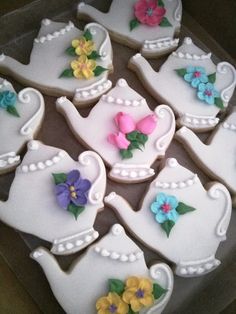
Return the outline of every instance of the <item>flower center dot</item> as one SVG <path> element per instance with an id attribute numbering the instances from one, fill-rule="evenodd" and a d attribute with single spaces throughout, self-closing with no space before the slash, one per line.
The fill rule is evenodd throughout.
<path id="1" fill-rule="evenodd" d="M 116 313 L 117 309 L 117 306 L 113 304 L 111 304 L 109 308 L 110 313 Z"/>
<path id="2" fill-rule="evenodd" d="M 201 76 L 201 72 L 197 71 L 195 72 L 194 73 L 194 77 L 199 78 Z"/>
<path id="3" fill-rule="evenodd" d="M 153 9 L 152 8 L 148 8 L 146 11 L 146 15 L 151 16 L 152 16 L 153 12 Z"/>
<path id="4" fill-rule="evenodd" d="M 162 209 L 164 213 L 168 213 L 171 209 L 171 208 L 170 204 L 165 203 L 161 206 L 161 210 Z"/>
<path id="5" fill-rule="evenodd" d="M 139 298 L 143 298 L 144 296 L 144 291 L 140 289 L 139 288 L 136 292 L 136 297 Z"/>
<path id="6" fill-rule="evenodd" d="M 210 96 L 212 96 L 212 92 L 210 90 L 206 90 L 205 93 L 205 95 Z"/>
<path id="7" fill-rule="evenodd" d="M 75 191 L 75 187 L 74 186 L 70 186 L 69 188 L 71 192 Z"/>

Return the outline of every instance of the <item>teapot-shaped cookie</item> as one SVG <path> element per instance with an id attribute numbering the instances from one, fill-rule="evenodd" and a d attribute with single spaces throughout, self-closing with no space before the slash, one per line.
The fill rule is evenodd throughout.
<path id="1" fill-rule="evenodd" d="M 192 42 L 192 38 L 185 38 L 183 44 L 174 52 L 169 56 L 167 60 L 161 67 L 159 72 L 155 72 L 147 61 L 138 53 L 129 60 L 129 68 L 135 71 L 149 91 L 156 99 L 160 99 L 171 106 L 175 112 L 178 118 L 177 123 L 180 126 L 186 126 L 197 132 L 209 130 L 215 127 L 220 120 L 216 117 L 220 110 L 226 108 L 234 91 L 236 83 L 236 72 L 234 67 L 227 62 L 221 62 L 216 65 L 211 61 L 211 53 L 206 53 Z"/>
<path id="2" fill-rule="evenodd" d="M 215 253 L 220 242 L 226 239 L 226 233 L 231 214 L 231 199 L 228 191 L 221 183 L 211 183 L 208 190 L 204 189 L 197 175 L 185 168 L 179 165 L 176 159 L 171 158 L 166 160 L 166 165 L 151 184 L 141 206 L 140 210 L 136 212 L 131 207 L 122 197 L 113 192 L 105 198 L 105 203 L 111 206 L 121 218 L 133 234 L 151 249 L 158 252 L 172 262 L 176 264 L 175 273 L 180 276 L 186 277 L 190 277 L 203 275 L 213 270 L 220 264 L 219 260 L 215 259 Z"/>
<path id="3" fill-rule="evenodd" d="M 68 254 L 73 253 L 85 247 L 95 240 L 98 236 L 98 232 L 93 229 L 93 225 L 98 211 L 103 208 L 103 198 L 106 186 L 106 174 L 104 165 L 101 159 L 96 153 L 88 151 L 84 152 L 79 156 L 78 161 L 74 161 L 66 152 L 57 148 L 45 145 L 38 141 L 30 141 L 28 144 L 28 150 L 23 160 L 21 165 L 17 168 L 15 177 L 11 187 L 8 200 L 5 202 L 0 201 L 0 220 L 13 227 L 21 231 L 35 235 L 40 238 L 53 243 L 52 252 L 55 254 Z"/>
<path id="4" fill-rule="evenodd" d="M 32 88 L 25 88 L 17 95 L 11 83 L 4 79 L 0 78 L 0 132 L 1 136 L 0 145 L 0 174 L 6 173 L 14 169 L 20 163 L 20 156 L 18 155 L 25 145 L 27 141 L 33 139 L 34 135 L 38 132 L 44 116 L 44 99 L 40 92 Z"/>
<path id="5" fill-rule="evenodd" d="M 29 64 L 25 65 L 8 56 L 0 55 L 0 73 L 11 75 L 22 83 L 35 87 L 39 89 L 46 94 L 54 96 L 65 95 L 69 97 L 73 97 L 74 104 L 81 106 L 88 104 L 98 99 L 104 93 L 109 90 L 112 84 L 107 78 L 110 70 L 112 70 L 112 48 L 108 33 L 103 27 L 98 24 L 94 23 L 87 24 L 83 30 L 76 28 L 72 22 L 66 23 L 55 22 L 45 18 L 42 22 L 38 36 L 34 41 Z"/>
<path id="6" fill-rule="evenodd" d="M 169 267 L 163 263 L 159 263 L 152 265 L 150 269 L 147 268 L 143 253 L 137 245 L 126 235 L 122 225 L 116 224 L 111 227 L 110 232 L 94 245 L 89 247 L 86 253 L 76 261 L 68 272 L 62 271 L 54 256 L 49 253 L 46 249 L 40 247 L 31 253 L 31 257 L 39 263 L 44 271 L 54 294 L 60 304 L 67 314 L 83 314 L 87 313 L 92 314 L 100 313 L 99 308 L 103 306 L 104 313 L 115 313 L 114 308 L 120 308 L 119 313 L 126 314 L 131 306 L 127 297 L 128 282 L 134 281 L 135 285 L 131 288 L 140 292 L 135 300 L 135 294 L 131 299 L 136 302 L 139 308 L 135 313 L 146 314 L 160 314 L 165 307 L 172 293 L 173 287 L 173 275 Z M 139 288 L 139 283 L 144 283 L 143 288 Z M 145 286 L 145 293 L 143 290 Z"/>
<path id="7" fill-rule="evenodd" d="M 145 180 L 154 175 L 154 170 L 149 168 L 155 160 L 164 156 L 165 152 L 173 137 L 175 129 L 175 119 L 172 111 L 167 105 L 161 105 L 155 108 L 154 112 L 150 110 L 144 98 L 128 86 L 127 82 L 123 79 L 119 79 L 115 87 L 107 94 L 102 96 L 98 103 L 94 107 L 87 118 L 82 117 L 70 101 L 66 97 L 62 97 L 57 100 L 57 110 L 64 115 L 70 127 L 78 140 L 99 153 L 107 164 L 112 168 L 109 174 L 110 178 L 122 182 L 131 182 L 133 183 Z"/>
<path id="8" fill-rule="evenodd" d="M 177 47 L 179 40 L 174 36 L 179 33 L 182 14 L 182 5 L 181 0 L 172 0 L 150 1 L 150 3 L 144 0 L 113 0 L 108 13 L 104 13 L 89 5 L 82 2 L 79 3 L 78 8 L 78 19 L 92 20 L 96 21 L 104 26 L 109 32 L 111 37 L 116 41 L 135 49 L 140 49 L 141 54 L 147 57 L 154 57 L 166 54 Z"/>
<path id="9" fill-rule="evenodd" d="M 176 139 L 183 143 L 184 147 L 187 147 L 189 153 L 208 174 L 211 178 L 218 180 L 227 186 L 230 191 L 235 197 L 232 202 L 236 205 L 236 164 L 235 160 L 236 140 L 236 109 L 222 122 L 208 139 L 205 145 L 192 131 L 185 127 L 183 127 L 176 132 Z"/>

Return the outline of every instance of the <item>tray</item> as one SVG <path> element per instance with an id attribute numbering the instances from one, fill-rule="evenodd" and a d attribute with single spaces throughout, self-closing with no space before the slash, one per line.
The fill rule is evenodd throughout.
<path id="1" fill-rule="evenodd" d="M 49 247 L 48 243 L 29 235 L 18 232 L 0 223 L 0 269 L 5 269 L 2 284 L 0 274 L 0 313 L 46 313 L 55 314 L 64 313 L 52 293 L 43 272 L 37 264 L 29 258 L 29 252 L 41 245 Z M 202 277 L 190 279 L 186 279 L 175 276 L 174 291 L 171 299 L 164 312 L 165 314 L 176 313 L 203 313 L 213 314 L 222 312 L 235 313 L 235 307 L 232 302 L 236 299 L 236 280 L 235 275 L 236 267 L 235 263 L 236 257 L 236 212 L 233 212 L 227 235 L 227 241 L 221 244 L 217 252 L 217 256 L 222 262 L 221 266 L 211 273 Z M 70 19 L 82 29 L 85 23 L 75 20 L 77 0 L 61 0 L 59 5 L 57 0 L 46 1 L 37 0 L 21 9 L 3 16 L 0 20 L 0 50 L 24 63 L 28 62 L 33 40 L 37 34 L 41 19 L 46 17 L 65 22 Z M 74 159 L 85 149 L 78 143 L 68 127 L 64 119 L 56 110 L 54 97 L 45 96 L 46 114 L 38 139 L 47 144 L 65 149 Z M 127 69 L 128 59 L 135 54 L 133 50 L 113 42 L 115 72 L 110 77 L 114 85 L 119 77 L 125 78 L 132 87 L 145 97 L 152 110 L 158 104 L 144 88 L 133 72 Z M 233 59 L 184 11 L 183 18 L 183 24 L 180 37 L 191 36 L 196 43 L 205 50 L 212 50 L 215 61 L 224 60 L 234 63 Z M 132 185 L 118 184 L 108 180 L 106 195 L 113 190 L 125 197 L 136 210 L 140 201 L 137 195 L 144 195 L 148 182 Z M 166 157 L 176 157 L 181 164 L 198 173 L 201 181 L 205 183 L 211 180 L 201 171 L 197 167 L 178 143 L 174 140 L 166 153 Z M 113 223 L 120 222 L 110 208 L 105 208 L 103 212 L 98 215 L 95 225 L 101 236 L 105 234 Z M 6 199 L 15 173 L 11 173 L 0 177 L 0 199 Z M 155 260 L 166 261 L 161 257 L 146 248 L 135 239 L 134 240 L 144 251 L 147 264 L 149 265 Z M 73 260 L 82 255 L 83 251 L 72 256 L 64 257 L 58 257 L 58 261 L 65 270 L 69 267 Z M 109 6 L 110 1 L 96 0 L 98 1 L 85 1 L 105 11 Z M 158 69 L 166 58 L 150 61 L 154 69 Z M 11 78 L 6 77 L 14 86 L 18 92 L 23 87 Z M 87 116 L 91 108 L 80 110 L 83 116 Z M 160 165 L 160 160 L 154 164 L 154 169 L 158 169 Z M 209 133 L 199 135 L 203 140 L 208 137 Z M 231 103 L 236 103 L 236 96 L 233 96 Z M 11 292 L 13 284 L 15 290 Z"/>

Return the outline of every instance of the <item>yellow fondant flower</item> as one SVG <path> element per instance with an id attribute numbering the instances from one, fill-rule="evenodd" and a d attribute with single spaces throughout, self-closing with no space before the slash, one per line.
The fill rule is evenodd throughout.
<path id="1" fill-rule="evenodd" d="M 125 290 L 122 297 L 124 301 L 128 304 L 130 304 L 131 308 L 134 312 L 139 312 L 142 308 L 150 306 L 154 303 L 154 297 L 152 293 L 153 291 L 153 284 L 149 279 L 143 278 L 133 277 L 127 278 Z"/>
<path id="2" fill-rule="evenodd" d="M 95 45 L 93 41 L 91 40 L 86 40 L 85 37 L 81 37 L 81 38 L 73 40 L 72 43 L 72 47 L 75 48 L 75 53 L 80 56 L 83 55 L 87 55 L 87 56 L 91 54 L 94 49 L 95 51 Z"/>
<path id="3" fill-rule="evenodd" d="M 94 72 L 93 71 L 96 67 L 96 61 L 91 59 L 88 59 L 86 55 L 81 55 L 78 59 L 71 62 L 71 67 L 73 70 L 73 74 L 76 78 L 81 79 L 86 78 L 84 79 L 89 79 L 94 76 Z"/>
<path id="4" fill-rule="evenodd" d="M 101 297 L 96 303 L 97 314 L 127 314 L 129 310 L 129 308 L 128 304 L 125 303 L 117 293 L 111 292 L 105 297 Z"/>

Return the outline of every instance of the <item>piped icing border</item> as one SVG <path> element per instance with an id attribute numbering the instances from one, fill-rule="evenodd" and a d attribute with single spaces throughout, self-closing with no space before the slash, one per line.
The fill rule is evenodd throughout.
<path id="1" fill-rule="evenodd" d="M 194 174 L 194 175 L 186 179 L 186 180 L 174 182 L 167 182 L 155 181 L 155 187 L 163 189 L 170 189 L 174 190 L 177 189 L 181 189 L 189 187 L 199 182 L 199 179 L 197 175 L 198 174 Z"/>
<path id="2" fill-rule="evenodd" d="M 27 165 L 21 165 L 20 168 L 21 172 L 24 173 L 39 171 L 41 171 L 54 165 L 60 162 L 62 158 L 64 158 L 66 154 L 65 151 L 61 151 L 57 154 L 55 155 L 50 159 L 45 160 L 47 161 L 40 161 L 36 163 L 32 163 Z"/>
<path id="3" fill-rule="evenodd" d="M 233 78 L 231 83 L 225 88 L 221 91 L 221 99 L 226 103 L 228 103 L 230 99 L 230 98 L 232 96 L 227 94 L 233 91 L 231 90 L 234 89 L 236 84 L 236 71 L 234 67 L 230 63 L 226 62 L 222 62 L 218 64 L 216 69 L 218 73 L 222 74 L 226 74 L 230 71 L 231 71 Z"/>
<path id="4" fill-rule="evenodd" d="M 59 30 L 45 36 L 42 36 L 34 39 L 34 42 L 37 44 L 41 43 L 42 44 L 48 41 L 50 41 L 64 35 L 70 31 L 74 28 L 74 25 L 70 20 L 67 25 Z M 45 25 L 50 25 L 48 24 L 44 24 L 44 22 L 42 23 Z"/>
<path id="5" fill-rule="evenodd" d="M 124 164 L 116 163 L 112 168 L 110 174 L 111 177 L 118 178 L 125 178 L 134 179 L 134 180 L 138 178 L 147 178 L 153 176 L 155 173 L 154 169 L 150 168 L 148 165 L 136 164 L 138 165 L 132 164 Z"/>
<path id="6" fill-rule="evenodd" d="M 158 50 L 156 51 L 166 49 L 170 47 L 177 47 L 179 42 L 179 39 L 177 38 L 173 39 L 169 37 L 164 37 L 166 38 L 162 38 L 153 40 L 145 40 L 143 46 L 142 50 L 151 50 L 149 51 Z"/>
<path id="7" fill-rule="evenodd" d="M 92 228 L 71 236 L 70 236 L 59 239 L 55 239 L 53 242 L 53 246 L 51 250 L 53 254 L 61 255 L 65 255 L 78 251 L 78 248 L 81 249 L 91 243 L 98 238 L 99 234 L 99 233 Z"/>
<path id="8" fill-rule="evenodd" d="M 20 161 L 20 157 L 18 154 L 17 156 L 15 152 L 10 152 L 0 155 L 0 169 L 7 168 L 8 166 L 12 166 L 14 164 L 19 162 Z"/>
<path id="9" fill-rule="evenodd" d="M 224 122 L 222 125 L 223 128 L 226 129 L 233 131 L 236 131 L 236 124 L 232 123 Z"/>
<path id="10" fill-rule="evenodd" d="M 178 51 L 180 52 L 172 52 L 172 56 L 173 56 L 180 59 L 195 60 L 203 60 L 210 59 L 212 55 L 211 53 L 203 54 L 199 55 L 195 54 L 185 53 Z"/>
<path id="11" fill-rule="evenodd" d="M 98 246 L 97 245 L 94 249 L 94 251 L 100 255 L 100 256 L 114 260 L 116 260 L 122 262 L 134 262 L 142 258 L 143 258 L 143 253 L 142 251 L 132 252 L 128 254 L 102 248 Z"/>
<path id="12" fill-rule="evenodd" d="M 76 91 L 74 98 L 74 99 L 78 101 L 81 100 L 92 98 L 96 95 L 98 96 L 107 91 L 111 88 L 112 84 L 112 82 L 104 77 L 102 79 L 89 86 L 82 88 L 77 88 Z"/>
<path id="13" fill-rule="evenodd" d="M 183 115 L 179 117 L 178 122 L 180 122 L 181 125 L 186 125 L 192 127 L 198 127 L 196 128 L 203 127 L 201 128 L 209 127 L 211 128 L 218 124 L 219 120 L 219 118 L 215 118 L 214 116 L 201 116 L 193 115 L 188 113 L 184 113 Z"/>

